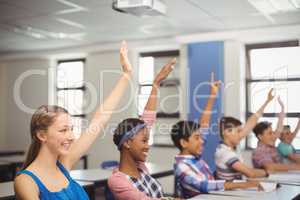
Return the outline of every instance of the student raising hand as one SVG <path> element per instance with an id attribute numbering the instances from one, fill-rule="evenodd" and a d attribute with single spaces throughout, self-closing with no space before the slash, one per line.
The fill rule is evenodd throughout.
<path id="1" fill-rule="evenodd" d="M 215 81 L 214 75 L 213 71 L 211 74 L 210 87 L 210 95 L 208 98 L 207 103 L 201 116 L 199 119 L 199 123 L 202 128 L 209 128 L 211 118 L 212 110 L 214 103 L 220 87 L 221 85 L 221 80 Z"/>
<path id="2" fill-rule="evenodd" d="M 154 82 L 154 86 L 159 86 L 161 82 L 162 81 L 167 77 L 174 68 L 174 66 L 176 63 L 176 58 L 174 58 L 171 60 L 165 65 L 164 66 L 160 71 L 155 78 Z"/>
<path id="3" fill-rule="evenodd" d="M 212 72 L 211 75 L 210 90 L 211 88 L 211 96 L 215 97 L 217 94 L 221 85 L 221 81 L 220 80 L 216 81 L 215 82 L 214 72 Z"/>
<path id="4" fill-rule="evenodd" d="M 277 138 L 279 138 L 284 128 L 284 124 L 283 126 L 285 114 L 284 108 L 284 104 L 281 99 L 279 95 L 277 99 L 279 104 L 281 108 L 280 114 L 279 112 L 278 116 L 278 120 L 276 130 L 273 132 L 275 133 Z"/>
<path id="5" fill-rule="evenodd" d="M 274 98 L 275 96 L 273 94 L 273 90 L 275 89 L 271 88 L 268 93 L 267 100 L 267 102 L 271 102 Z"/>
<path id="6" fill-rule="evenodd" d="M 120 62 L 122 66 L 124 73 L 130 74 L 132 71 L 132 67 L 130 62 L 128 58 L 128 47 L 126 41 L 123 41 L 121 45 L 120 52 Z"/>
<path id="7" fill-rule="evenodd" d="M 149 98 L 145 107 L 144 110 L 149 111 L 155 111 L 157 106 L 157 97 L 158 89 L 160 85 L 161 81 L 162 81 L 167 78 L 167 77 L 171 72 L 173 70 L 174 66 L 176 63 L 176 58 L 174 58 L 171 60 L 165 65 L 162 68 L 156 76 L 154 80 L 153 85 Z"/>

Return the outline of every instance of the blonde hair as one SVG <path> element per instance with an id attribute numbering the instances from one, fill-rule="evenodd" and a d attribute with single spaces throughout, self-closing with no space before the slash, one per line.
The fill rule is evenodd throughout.
<path id="1" fill-rule="evenodd" d="M 26 159 L 22 167 L 22 169 L 26 169 L 36 158 L 39 152 L 41 147 L 41 143 L 38 137 L 37 138 L 37 133 L 40 131 L 47 131 L 49 126 L 51 126 L 54 122 L 56 118 L 59 114 L 64 113 L 68 114 L 67 110 L 61 107 L 54 105 L 41 105 L 35 112 L 32 116 L 30 126 L 31 140 L 31 144 L 28 150 L 27 154 Z"/>

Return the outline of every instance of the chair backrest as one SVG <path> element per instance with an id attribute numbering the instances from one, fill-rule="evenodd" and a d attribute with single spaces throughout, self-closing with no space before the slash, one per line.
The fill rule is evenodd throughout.
<path id="1" fill-rule="evenodd" d="M 100 166 L 102 169 L 111 169 L 117 167 L 119 164 L 119 162 L 114 160 L 109 160 L 107 161 L 103 161 Z"/>
<path id="2" fill-rule="evenodd" d="M 114 160 L 110 160 L 106 161 L 103 161 L 100 166 L 103 169 L 112 169 L 119 166 L 119 162 Z M 104 188 L 104 195 L 106 200 L 115 200 L 114 196 L 113 195 L 108 186 L 107 184 Z"/>

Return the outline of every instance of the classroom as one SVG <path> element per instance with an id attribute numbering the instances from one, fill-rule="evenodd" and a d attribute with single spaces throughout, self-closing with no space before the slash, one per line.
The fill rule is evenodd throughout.
<path id="1" fill-rule="evenodd" d="M 300 0 L 20 0 L 0 0 L 0 200 L 39 200 L 165 200 L 202 199 L 216 200 L 233 199 L 300 200 L 300 105 L 297 91 L 300 91 Z"/>

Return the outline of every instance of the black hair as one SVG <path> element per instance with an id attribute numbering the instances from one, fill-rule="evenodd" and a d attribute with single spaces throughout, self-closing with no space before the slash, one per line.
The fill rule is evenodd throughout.
<path id="1" fill-rule="evenodd" d="M 290 125 L 284 125 L 283 127 L 284 131 L 285 129 L 289 129 L 290 130 L 291 129 Z"/>
<path id="2" fill-rule="evenodd" d="M 223 136 L 224 130 L 237 127 L 242 125 L 242 122 L 239 120 L 233 117 L 222 117 L 220 120 L 219 125 L 220 135 L 221 139 L 224 139 L 224 134 Z"/>
<path id="3" fill-rule="evenodd" d="M 125 133 L 126 133 L 131 130 L 138 125 L 142 124 L 146 124 L 145 123 L 143 120 L 136 118 L 128 118 L 119 123 L 117 127 L 114 131 L 113 140 L 115 145 L 118 146 Z"/>
<path id="4" fill-rule="evenodd" d="M 172 126 L 171 133 L 171 138 L 175 146 L 180 150 L 182 150 L 182 146 L 180 144 L 180 140 L 183 139 L 187 141 L 194 131 L 198 130 L 200 127 L 200 125 L 199 124 L 192 121 L 180 121 L 178 122 Z"/>
<path id="5" fill-rule="evenodd" d="M 261 122 L 260 122 L 254 127 L 253 131 L 255 134 L 258 139 L 258 136 L 263 134 L 264 131 L 270 127 L 271 127 L 272 123 L 265 121 Z"/>

